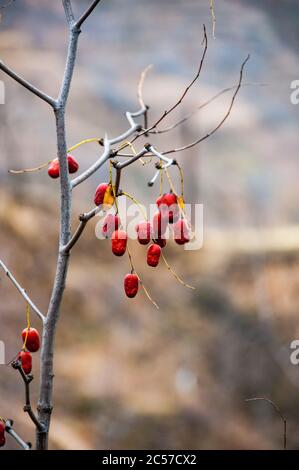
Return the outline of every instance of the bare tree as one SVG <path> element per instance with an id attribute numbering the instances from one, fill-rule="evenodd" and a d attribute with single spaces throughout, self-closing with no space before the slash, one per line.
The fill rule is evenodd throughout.
<path id="1" fill-rule="evenodd" d="M 79 36 L 86 20 L 93 12 L 101 0 L 95 0 L 79 19 L 75 18 L 70 0 L 62 0 L 69 31 L 69 43 L 64 74 L 58 98 L 53 98 L 24 79 L 2 62 L 0 62 L 0 69 L 26 89 L 48 104 L 53 110 L 56 124 L 57 144 L 57 152 L 60 174 L 60 233 L 55 276 L 47 313 L 43 313 L 35 304 L 4 263 L 0 260 L 0 266 L 39 319 L 43 328 L 41 352 L 41 367 L 37 413 L 33 409 L 30 398 L 30 384 L 33 377 L 25 372 L 18 357 L 11 365 L 19 372 L 25 387 L 25 402 L 24 409 L 34 424 L 36 431 L 36 449 L 47 450 L 52 410 L 54 343 L 57 326 L 61 311 L 60 307 L 64 293 L 71 251 L 80 238 L 87 224 L 99 211 L 98 207 L 92 209 L 88 212 L 80 215 L 78 228 L 71 234 L 72 194 L 75 188 L 86 180 L 108 162 L 113 166 L 116 172 L 115 184 L 113 185 L 114 199 L 126 194 L 119 189 L 121 174 L 123 170 L 138 160 L 148 158 L 157 160 L 155 173 L 149 184 L 153 185 L 159 176 L 173 165 L 180 168 L 176 160 L 168 157 L 167 154 L 179 152 L 194 146 L 206 139 L 221 127 L 229 115 L 242 82 L 243 70 L 248 58 L 242 63 L 238 84 L 230 89 L 234 91 L 227 111 L 217 126 L 206 135 L 181 148 L 161 152 L 151 143 L 145 143 L 138 152 L 123 153 L 124 148 L 134 149 L 133 142 L 142 137 L 149 137 L 159 133 L 170 131 L 191 117 L 194 113 L 166 129 L 158 129 L 161 122 L 180 105 L 190 89 L 198 79 L 201 73 L 208 45 L 207 33 L 204 26 L 203 53 L 196 74 L 175 103 L 152 125 L 148 125 L 148 107 L 144 102 L 142 95 L 142 86 L 147 70 L 142 73 L 137 92 L 140 108 L 135 112 L 125 112 L 129 127 L 125 132 L 115 138 L 89 139 L 99 143 L 104 148 L 101 156 L 85 171 L 73 179 L 70 178 L 68 163 L 68 148 L 66 140 L 65 112 L 74 70 Z M 5 429 L 18 443 L 22 448 L 27 450 L 31 447 L 12 429 L 12 420 L 5 420 Z M 166 266 L 180 282 L 182 282 L 172 270 L 163 256 Z M 143 124 L 138 123 L 138 118 L 143 118 Z M 128 252 L 133 273 L 133 267 L 130 253 Z M 152 300 L 144 286 L 143 287 L 148 297 Z M 223 90 L 222 94 L 230 90 Z"/>

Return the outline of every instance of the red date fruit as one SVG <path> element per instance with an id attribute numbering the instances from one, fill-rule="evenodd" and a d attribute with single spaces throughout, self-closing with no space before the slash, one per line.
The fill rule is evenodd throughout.
<path id="1" fill-rule="evenodd" d="M 153 220 L 153 238 L 157 239 L 162 238 L 163 238 L 162 235 L 164 235 L 166 231 L 168 223 L 167 224 L 167 219 L 164 217 L 163 216 L 161 212 L 158 212 L 154 215 Z"/>
<path id="2" fill-rule="evenodd" d="M 113 214 L 108 214 L 105 218 L 103 222 L 102 233 L 106 238 L 111 238 L 113 232 L 119 228 L 120 224 L 120 220 L 118 216 Z"/>
<path id="3" fill-rule="evenodd" d="M 150 242 L 151 238 L 151 227 L 150 223 L 146 221 L 141 221 L 136 227 L 136 231 L 138 235 L 138 240 L 141 245 L 146 245 Z"/>
<path id="4" fill-rule="evenodd" d="M 156 267 L 158 264 L 160 259 L 161 251 L 161 247 L 157 244 L 152 244 L 148 247 L 147 254 L 147 264 L 152 267 Z"/>
<path id="5" fill-rule="evenodd" d="M 0 447 L 3 447 L 4 446 L 6 442 L 5 433 L 5 424 L 4 422 L 0 420 Z"/>
<path id="6" fill-rule="evenodd" d="M 177 203 L 177 196 L 173 193 L 166 193 L 158 198 L 156 202 L 157 205 L 164 218 L 168 218 L 169 223 L 173 223 L 178 220 L 180 214 L 179 207 Z"/>
<path id="7" fill-rule="evenodd" d="M 114 255 L 119 256 L 123 256 L 126 251 L 127 241 L 127 235 L 125 231 L 121 230 L 117 230 L 113 232 L 111 237 L 112 241 L 112 251 Z"/>
<path id="8" fill-rule="evenodd" d="M 59 177 L 60 175 L 60 171 L 59 162 L 58 158 L 53 160 L 50 164 L 48 168 L 48 174 L 51 178 L 55 179 Z M 68 169 L 70 174 L 75 173 L 77 172 L 79 168 L 79 164 L 73 156 L 68 154 L 67 156 L 68 162 Z"/>
<path id="9" fill-rule="evenodd" d="M 135 274 L 127 274 L 124 279 L 124 287 L 126 295 L 130 298 L 134 298 L 138 292 L 139 282 L 138 276 Z"/>
<path id="10" fill-rule="evenodd" d="M 29 351 L 21 351 L 18 356 L 18 359 L 21 361 L 22 367 L 26 375 L 30 374 L 30 373 L 32 369 L 32 357 Z"/>
<path id="11" fill-rule="evenodd" d="M 108 183 L 102 183 L 97 187 L 94 198 L 94 202 L 96 206 L 101 206 L 99 205 L 103 204 L 105 194 L 107 189 L 108 189 L 109 185 Z"/>
<path id="12" fill-rule="evenodd" d="M 180 245 L 184 245 L 190 241 L 190 237 L 188 225 L 184 219 L 180 219 L 175 223 L 173 227 L 174 235 L 175 242 Z"/>
<path id="13" fill-rule="evenodd" d="M 25 328 L 22 333 L 22 338 L 24 342 L 26 337 L 27 332 L 28 330 L 28 333 L 26 343 L 26 348 L 31 352 L 35 352 L 39 350 L 40 344 L 40 337 L 38 331 L 34 328 L 29 328 L 29 330 Z"/>

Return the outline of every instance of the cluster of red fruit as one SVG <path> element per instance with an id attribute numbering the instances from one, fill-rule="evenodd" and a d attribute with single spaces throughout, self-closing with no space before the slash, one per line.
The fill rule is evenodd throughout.
<path id="1" fill-rule="evenodd" d="M 59 161 L 57 157 L 56 159 L 52 160 L 48 168 L 48 174 L 51 178 L 56 179 L 60 176 L 60 170 Z M 72 155 L 68 154 L 67 156 L 69 173 L 72 174 L 77 172 L 79 168 L 79 165 L 77 161 Z"/>
<path id="2" fill-rule="evenodd" d="M 30 374 L 32 369 L 32 357 L 30 353 L 38 352 L 40 345 L 40 337 L 38 331 L 34 328 L 29 328 L 25 328 L 22 333 L 22 338 L 24 343 L 24 347 L 18 355 L 18 359 L 21 363 L 23 370 L 26 375 Z"/>
<path id="3" fill-rule="evenodd" d="M 159 197 L 156 202 L 159 211 L 153 217 L 152 224 L 145 220 L 141 222 L 136 226 L 137 238 L 141 245 L 147 245 L 152 241 L 147 250 L 147 264 L 152 267 L 156 267 L 159 263 L 161 251 L 166 245 L 166 239 L 165 234 L 169 223 L 172 224 L 173 228 L 174 239 L 177 244 L 183 245 L 189 242 L 190 238 L 189 227 L 184 218 L 182 218 L 178 198 L 172 191 Z M 115 256 L 123 256 L 127 249 L 127 243 L 128 237 L 126 231 L 120 228 L 121 224 L 118 214 L 108 214 L 104 220 L 102 228 L 102 234 L 107 238 L 111 239 L 112 251 Z M 139 278 L 136 273 L 132 272 L 124 277 L 124 288 L 126 295 L 130 298 L 135 297 L 138 291 L 139 283 Z M 112 189 L 111 184 L 103 183 L 97 187 L 94 199 L 95 206 L 99 206 L 105 203 L 107 195 L 112 194 Z"/>

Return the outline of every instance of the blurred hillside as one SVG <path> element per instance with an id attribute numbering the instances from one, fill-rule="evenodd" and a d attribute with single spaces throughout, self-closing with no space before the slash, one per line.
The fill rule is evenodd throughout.
<path id="1" fill-rule="evenodd" d="M 142 293 L 132 302 L 123 295 L 122 280 L 128 269 L 127 259 L 116 259 L 111 255 L 109 242 L 101 242 L 94 236 L 95 220 L 90 223 L 73 254 L 57 341 L 55 404 L 51 448 L 281 448 L 283 424 L 266 403 L 245 403 L 246 397 L 266 396 L 276 401 L 288 420 L 288 447 L 298 449 L 299 418 L 298 369 L 289 362 L 289 343 L 299 335 L 298 312 L 299 271 L 296 238 L 298 218 L 297 107 L 290 104 L 290 82 L 298 77 L 297 37 L 296 2 L 285 1 L 282 11 L 274 1 L 247 2 L 234 0 L 216 2 L 217 27 L 215 41 L 211 36 L 211 20 L 208 2 L 170 0 L 164 1 L 111 0 L 103 3 L 85 27 L 80 42 L 78 61 L 68 109 L 68 139 L 70 145 L 88 137 L 117 134 L 127 127 L 123 112 L 137 108 L 136 87 L 141 70 L 150 63 L 155 64 L 145 84 L 145 95 L 153 120 L 172 104 L 194 74 L 201 52 L 202 23 L 208 24 L 209 50 L 201 80 L 169 123 L 173 122 L 222 89 L 237 83 L 241 61 L 250 51 L 251 59 L 246 70 L 245 82 L 253 84 L 242 89 L 229 119 L 219 133 L 199 147 L 177 157 L 185 169 L 188 201 L 204 203 L 204 250 L 187 252 L 171 245 L 166 250 L 166 257 L 185 280 L 198 288 L 195 292 L 187 290 L 176 282 L 162 265 L 157 271 L 145 268 L 145 249 L 134 245 L 134 258 L 138 271 L 160 308 L 156 311 Z M 48 179 L 46 172 L 15 176 L 7 174 L 9 169 L 36 165 L 52 158 L 55 152 L 54 119 L 46 106 L 1 74 L 6 90 L 6 104 L 0 106 L 0 182 L 1 256 L 40 307 L 46 311 L 55 266 L 58 214 L 57 182 Z M 67 34 L 60 2 L 25 0 L 6 8 L 0 27 L 0 57 L 21 74 L 51 94 L 57 94 L 65 60 Z M 19 333 L 25 325 L 25 305 L 4 275 L 0 274 L 1 307 L 0 312 L 1 338 L 5 339 L 8 361 L 20 346 Z M 225 113 L 230 96 L 224 95 L 173 134 L 166 134 L 155 141 L 163 149 L 188 142 L 212 128 Z M 32 427 L 22 412 L 23 387 L 12 368 L 0 366 L 0 414 L 16 420 L 19 431 L 32 440 Z M 125 177 L 122 186 L 144 202 L 156 200 L 158 189 L 145 186 L 153 169 L 136 165 Z M 103 171 L 75 192 L 74 215 L 91 208 L 94 188 L 108 176 Z M 92 163 L 98 154 L 98 148 L 91 145 L 76 151 L 82 169 Z M 77 13 L 87 3 L 74 1 Z M 34 373 L 38 377 L 38 360 L 35 356 Z M 34 383 L 32 396 L 36 398 L 37 389 Z M 10 439 L 7 448 L 15 448 Z"/>

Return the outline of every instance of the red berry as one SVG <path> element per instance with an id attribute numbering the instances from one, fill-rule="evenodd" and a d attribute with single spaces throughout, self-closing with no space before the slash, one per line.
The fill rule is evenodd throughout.
<path id="1" fill-rule="evenodd" d="M 58 159 L 54 159 L 50 164 L 48 168 L 48 174 L 51 178 L 55 179 L 59 177 L 59 163 Z"/>
<path id="2" fill-rule="evenodd" d="M 120 220 L 118 216 L 113 214 L 108 214 L 105 218 L 103 222 L 102 233 L 106 238 L 111 238 L 112 233 L 119 228 L 120 222 Z"/>
<path id="3" fill-rule="evenodd" d="M 113 232 L 111 237 L 112 241 L 112 252 L 117 256 L 122 256 L 126 252 L 127 240 L 127 235 L 125 231 L 121 230 L 117 230 Z"/>
<path id="4" fill-rule="evenodd" d="M 109 184 L 107 183 L 102 183 L 97 187 L 94 198 L 94 202 L 96 206 L 99 206 L 104 203 L 103 202 L 106 191 L 109 186 Z"/>
<path id="5" fill-rule="evenodd" d="M 167 221 L 163 216 L 161 212 L 158 212 L 154 215 L 153 220 L 153 236 L 155 239 L 158 238 L 162 238 L 162 235 L 164 235 L 166 231 L 167 227 Z"/>
<path id="6" fill-rule="evenodd" d="M 175 223 L 173 227 L 174 235 L 175 242 L 180 245 L 184 245 L 190 241 L 190 237 L 188 225 L 184 219 L 180 219 Z"/>
<path id="7" fill-rule="evenodd" d="M 0 447 L 3 447 L 4 446 L 6 442 L 5 435 L 5 424 L 4 422 L 0 420 Z"/>
<path id="8" fill-rule="evenodd" d="M 141 245 L 146 245 L 150 242 L 151 238 L 151 227 L 150 223 L 146 221 L 141 221 L 136 227 L 136 231 L 138 235 L 138 240 Z"/>
<path id="9" fill-rule="evenodd" d="M 135 274 L 127 274 L 124 279 L 124 287 L 126 295 L 130 298 L 134 298 L 136 295 L 138 291 L 139 281 L 138 276 Z"/>
<path id="10" fill-rule="evenodd" d="M 166 193 L 158 198 L 156 202 L 160 212 L 162 213 L 165 218 L 168 218 L 169 223 L 172 223 L 178 220 L 180 214 L 179 207 L 177 203 L 177 196 L 173 193 Z"/>
<path id="11" fill-rule="evenodd" d="M 49 166 L 48 170 L 48 174 L 50 177 L 55 179 L 59 177 L 60 173 L 59 161 L 58 158 L 52 161 Z M 79 168 L 79 165 L 75 158 L 71 155 L 69 154 L 67 155 L 68 163 L 68 167 L 69 173 L 76 173 Z"/>
<path id="12" fill-rule="evenodd" d="M 31 352 L 35 352 L 39 350 L 40 344 L 40 337 L 38 331 L 34 328 L 29 328 L 29 330 L 25 328 L 22 333 L 22 338 L 24 342 L 26 337 L 27 332 L 28 330 L 28 333 L 26 343 L 26 348 Z"/>
<path id="13" fill-rule="evenodd" d="M 156 267 L 158 265 L 161 253 L 161 247 L 157 244 L 152 244 L 148 247 L 147 254 L 147 264 L 152 267 Z"/>
<path id="14" fill-rule="evenodd" d="M 68 160 L 68 165 L 69 173 L 72 174 L 77 172 L 79 168 L 79 165 L 77 161 L 72 155 L 68 154 L 67 156 Z"/>
<path id="15" fill-rule="evenodd" d="M 30 374 L 30 373 L 32 369 L 32 357 L 30 353 L 30 352 L 25 351 L 21 351 L 18 356 L 18 359 L 21 361 L 22 367 L 26 375 Z"/>

